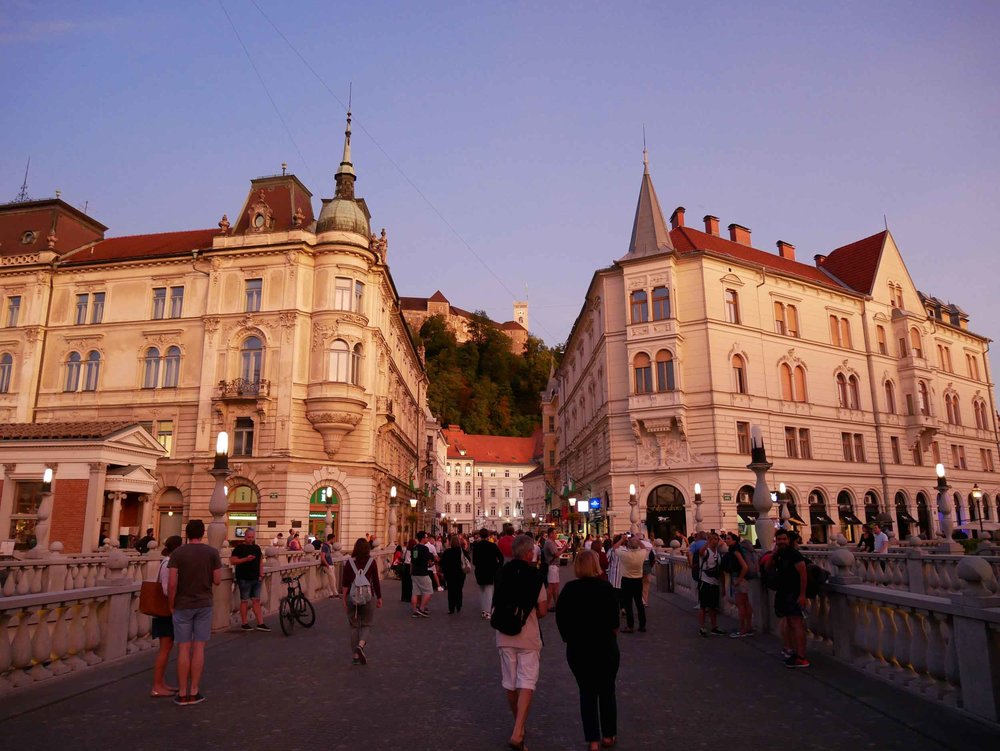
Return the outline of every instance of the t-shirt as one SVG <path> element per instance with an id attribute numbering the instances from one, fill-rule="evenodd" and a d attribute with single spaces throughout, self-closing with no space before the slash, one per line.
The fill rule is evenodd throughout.
<path id="1" fill-rule="evenodd" d="M 333 549 L 330 543 L 323 542 L 320 547 L 321 557 L 327 565 L 333 565 Z"/>
<path id="2" fill-rule="evenodd" d="M 621 577 L 626 578 L 639 579 L 643 576 L 642 566 L 648 554 L 644 549 L 640 548 L 634 550 L 628 549 L 623 546 L 617 549 L 616 553 L 620 561 L 620 565 Z"/>
<path id="3" fill-rule="evenodd" d="M 212 607 L 213 572 L 223 567 L 218 550 L 211 546 L 203 543 L 188 543 L 177 548 L 170 557 L 167 567 L 178 570 L 174 607 L 179 610 Z"/>
<path id="4" fill-rule="evenodd" d="M 496 631 L 496 646 L 500 648 L 504 647 L 529 650 L 539 650 L 543 647 L 536 607 L 532 609 L 519 634 L 512 636 Z M 536 604 L 547 602 L 547 596 L 546 587 L 541 585 L 541 575 L 539 572 L 538 577 L 539 589 Z"/>
<path id="5" fill-rule="evenodd" d="M 700 564 L 699 554 L 701 549 L 707 545 L 707 540 L 697 540 L 689 546 L 688 551 L 692 558 L 694 567 L 698 567 Z"/>
<path id="6" fill-rule="evenodd" d="M 411 563 L 412 567 L 411 572 L 412 576 L 428 576 L 432 556 L 428 548 L 421 543 L 414 546 L 411 555 Z"/>
<path id="7" fill-rule="evenodd" d="M 554 541 L 550 539 L 546 539 L 543 550 L 544 550 L 544 560 L 546 565 L 553 565 L 558 563 L 560 553 L 558 544 Z"/>
<path id="8" fill-rule="evenodd" d="M 721 563 L 722 554 L 721 545 L 714 551 L 709 548 L 706 549 L 705 557 L 701 557 L 701 550 L 699 549 L 700 564 L 699 579 L 703 584 L 713 585 L 717 586 L 720 584 L 721 570 L 718 577 L 709 576 L 707 571 L 718 568 Z"/>
<path id="9" fill-rule="evenodd" d="M 254 580 L 259 579 L 261 570 L 262 550 L 257 544 L 240 543 L 234 548 L 231 557 L 244 558 L 250 555 L 254 555 L 254 560 L 235 565 L 235 575 L 237 580 Z"/>
<path id="10" fill-rule="evenodd" d="M 885 553 L 888 549 L 888 537 L 885 533 L 880 531 L 877 535 L 874 536 L 874 552 L 879 553 Z"/>
<path id="11" fill-rule="evenodd" d="M 509 562 L 513 559 L 512 546 L 514 538 L 513 535 L 503 535 L 498 539 L 497 543 L 505 562 Z"/>
<path id="12" fill-rule="evenodd" d="M 801 591 L 800 573 L 795 568 L 798 563 L 806 561 L 804 557 L 797 549 L 789 547 L 775 552 L 774 559 L 778 585 L 777 592 L 779 597 L 798 597 Z"/>

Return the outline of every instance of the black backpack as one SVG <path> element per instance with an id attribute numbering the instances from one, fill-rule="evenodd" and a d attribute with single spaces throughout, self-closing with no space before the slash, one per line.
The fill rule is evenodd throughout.
<path id="1" fill-rule="evenodd" d="M 524 561 L 512 561 L 501 569 L 498 575 L 494 591 L 490 626 L 504 635 L 515 636 L 521 632 L 535 606 L 542 583 L 542 578 L 537 569 Z"/>
<path id="2" fill-rule="evenodd" d="M 830 576 L 828 572 L 806 557 L 807 578 L 806 589 L 806 598 L 813 599 L 818 595 Z"/>

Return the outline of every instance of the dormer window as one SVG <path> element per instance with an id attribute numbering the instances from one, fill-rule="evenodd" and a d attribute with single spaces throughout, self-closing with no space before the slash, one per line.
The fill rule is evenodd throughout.
<path id="1" fill-rule="evenodd" d="M 261 212 L 259 212 L 254 215 L 253 220 L 253 226 L 257 229 L 263 229 L 265 225 L 266 221 L 266 216 Z"/>

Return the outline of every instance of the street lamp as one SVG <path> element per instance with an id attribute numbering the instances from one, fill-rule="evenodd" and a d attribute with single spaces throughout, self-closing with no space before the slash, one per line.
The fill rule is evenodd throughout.
<path id="1" fill-rule="evenodd" d="M 701 493 L 703 492 L 700 483 L 695 483 L 694 487 L 695 521 L 695 532 L 701 532 L 703 519 L 701 508 L 703 502 Z"/>
<path id="2" fill-rule="evenodd" d="M 397 489 L 394 484 L 390 489 L 389 512 L 388 527 L 387 534 L 390 546 L 397 544 L 396 535 L 396 509 Z"/>
<path id="3" fill-rule="evenodd" d="M 628 502 L 630 507 L 629 519 L 630 521 L 630 532 L 634 535 L 638 533 L 638 516 L 636 490 L 635 484 L 629 484 L 629 500 Z"/>
<path id="4" fill-rule="evenodd" d="M 208 527 L 208 538 L 209 544 L 220 550 L 228 534 L 228 524 L 225 516 L 228 509 L 226 479 L 229 474 L 228 455 L 229 440 L 226 431 L 218 433 L 213 468 L 209 471 L 215 479 L 215 485 L 209 503 L 209 511 L 212 515 L 212 520 Z"/>
<path id="5" fill-rule="evenodd" d="M 418 502 L 416 498 L 410 498 L 409 502 L 411 509 L 412 524 L 411 537 L 415 537 L 417 529 L 416 530 L 417 522 L 417 516 L 416 507 Z"/>
<path id="6" fill-rule="evenodd" d="M 586 499 L 577 500 L 577 511 L 583 515 L 584 521 L 584 536 L 588 534 L 589 521 L 588 517 L 589 503 Z"/>
<path id="7" fill-rule="evenodd" d="M 52 498 L 51 485 L 53 477 L 53 470 L 47 466 L 43 472 L 40 501 L 36 516 L 36 522 L 34 530 L 35 540 L 35 546 L 26 554 L 30 558 L 41 558 L 49 553 L 49 545 L 50 519 L 52 511 Z"/>
<path id="8" fill-rule="evenodd" d="M 783 529 L 788 529 L 790 518 L 790 512 L 788 508 L 788 499 L 786 486 L 784 482 L 779 482 L 778 497 L 780 506 L 779 513 L 780 527 Z"/>
<path id="9" fill-rule="evenodd" d="M 324 542 L 329 535 L 332 534 L 333 524 L 332 503 L 332 499 L 334 491 L 332 487 L 326 486 L 324 493 L 326 510 L 325 514 L 324 535 Z"/>
<path id="10" fill-rule="evenodd" d="M 971 492 L 971 495 L 976 509 L 976 513 L 979 520 L 980 534 L 980 539 L 983 535 L 983 520 L 981 503 L 983 494 L 977 483 L 975 483 Z"/>
<path id="11" fill-rule="evenodd" d="M 746 467 L 754 472 L 756 479 L 753 497 L 753 505 L 758 514 L 755 526 L 757 537 L 761 544 L 761 549 L 768 550 L 772 547 L 775 532 L 773 521 L 769 517 L 769 512 L 773 505 L 767 483 L 766 474 L 773 466 L 767 459 L 762 432 L 759 426 L 755 424 L 751 428 L 751 463 Z"/>

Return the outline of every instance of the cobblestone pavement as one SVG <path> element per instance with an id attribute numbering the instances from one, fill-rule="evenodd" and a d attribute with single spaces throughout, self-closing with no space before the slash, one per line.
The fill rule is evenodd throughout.
<path id="1" fill-rule="evenodd" d="M 148 699 L 153 654 L 148 653 L 48 683 L 0 700 L 0 738 L 5 749 L 126 749 L 137 751 L 207 747 L 298 749 L 505 749 L 511 721 L 502 690 L 492 628 L 479 618 L 478 593 L 471 578 L 465 587 L 466 605 L 461 615 L 447 616 L 445 594 L 435 594 L 431 619 L 410 619 L 408 607 L 399 602 L 399 583 L 387 582 L 385 606 L 377 613 L 367 666 L 351 666 L 346 619 L 338 601 L 319 602 L 317 624 L 286 639 L 280 631 L 216 634 L 209 645 L 203 691 L 208 701 L 193 707 L 177 707 L 168 699 Z M 777 657 L 777 642 L 765 637 L 737 640 L 698 637 L 692 604 L 673 595 L 651 594 L 648 634 L 621 635 L 622 665 L 619 675 L 619 750 L 701 748 L 787 746 L 812 749 L 995 749 L 1000 733 L 821 657 L 807 670 L 787 671 Z M 542 677 L 529 720 L 528 749 L 584 749 L 575 687 L 552 616 L 543 620 Z"/>

